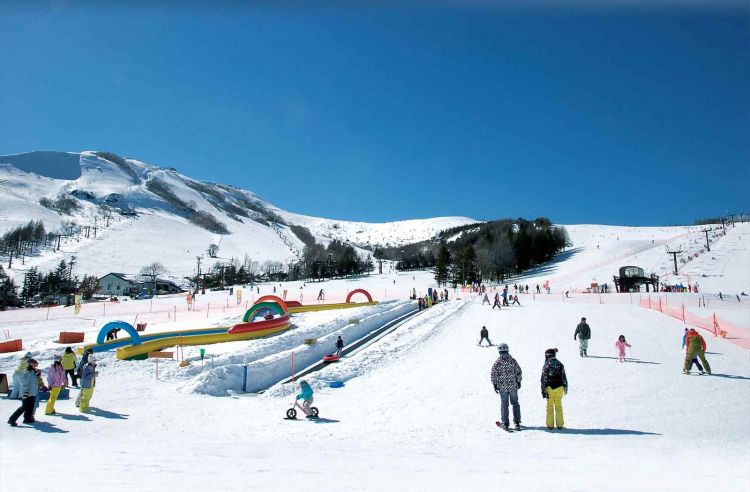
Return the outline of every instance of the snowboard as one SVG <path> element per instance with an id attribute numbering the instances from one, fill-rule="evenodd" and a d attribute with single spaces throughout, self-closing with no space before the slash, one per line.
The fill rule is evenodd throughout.
<path id="1" fill-rule="evenodd" d="M 506 429 L 503 426 L 501 422 L 497 421 L 495 423 L 497 427 L 509 433 L 513 433 L 515 431 L 511 429 L 510 428 Z"/>

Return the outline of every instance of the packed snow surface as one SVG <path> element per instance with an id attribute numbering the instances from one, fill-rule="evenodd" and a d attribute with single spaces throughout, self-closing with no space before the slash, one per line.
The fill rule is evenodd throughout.
<path id="1" fill-rule="evenodd" d="M 289 297 L 311 304 L 322 287 L 328 302 L 340 301 L 353 288 L 367 288 L 382 305 L 294 315 L 291 331 L 264 339 L 207 346 L 203 364 L 195 347 L 183 348 L 189 367 L 180 368 L 176 361 L 160 361 L 158 380 L 154 361 L 118 361 L 113 354 L 101 354 L 91 414 L 79 414 L 70 399 L 57 402 L 57 415 L 45 416 L 41 405 L 35 426 L 0 427 L 0 491 L 28 490 L 30 477 L 40 476 L 35 488 L 47 487 L 46 477 L 61 477 L 97 490 L 317 490 L 333 488 L 349 490 L 486 490 L 500 487 L 533 491 L 668 490 L 747 491 L 750 484 L 750 425 L 750 359 L 748 350 L 703 330 L 713 375 L 683 375 L 682 321 L 638 306 L 639 294 L 588 295 L 578 289 L 565 298 L 563 291 L 609 280 L 619 266 L 633 264 L 660 271 L 665 245 L 692 244 L 691 228 L 637 229 L 571 226 L 575 247 L 545 267 L 508 282 L 531 285 L 550 280 L 553 293 L 520 295 L 521 305 L 492 311 L 476 294 L 450 288 L 450 300 L 424 311 L 378 341 L 307 377 L 315 392 L 313 405 L 321 409 L 319 421 L 283 419 L 299 388 L 276 383 L 261 395 L 242 394 L 242 367 L 288 358 L 292 351 L 305 350 L 304 339 L 314 335 L 333 350 L 333 339 L 358 320 L 407 304 L 412 287 L 421 294 L 434 285 L 431 272 L 403 272 L 309 284 L 293 282 L 244 288 L 245 300 L 287 289 Z M 222 291 L 199 296 L 197 311 L 184 312 L 182 297 L 123 302 L 118 305 L 87 305 L 77 319 L 68 307 L 36 312 L 30 309 L 0 314 L 0 325 L 13 338 L 20 337 L 45 370 L 64 346 L 54 342 L 59 331 L 83 331 L 90 342 L 107 320 L 149 319 L 148 331 L 232 325 L 245 309 Z M 748 226 L 739 225 L 712 243 L 713 260 L 687 262 L 682 268 L 702 285 L 748 292 Z M 479 329 L 486 324 L 493 344 L 506 343 L 524 371 L 520 396 L 523 430 L 509 434 L 498 429 L 499 399 L 491 387 L 489 371 L 497 355 L 496 347 L 478 347 Z M 569 390 L 563 401 L 566 430 L 547 431 L 539 378 L 546 348 L 556 347 L 567 372 Z M 710 295 L 706 309 L 735 314 L 737 323 L 750 327 L 747 296 L 724 301 Z M 583 315 L 593 330 L 587 358 L 579 357 L 573 331 Z M 614 343 L 621 333 L 631 345 L 626 363 L 618 363 Z M 11 374 L 23 352 L 0 355 L 0 372 Z M 670 294 L 669 301 L 696 307 L 700 294 Z M 0 418 L 7 419 L 19 402 L 1 399 Z M 331 381 L 344 382 L 343 388 L 330 388 Z"/>

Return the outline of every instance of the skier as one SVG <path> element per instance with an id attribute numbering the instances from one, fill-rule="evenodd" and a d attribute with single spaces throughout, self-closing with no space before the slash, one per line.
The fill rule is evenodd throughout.
<path id="1" fill-rule="evenodd" d="M 18 365 L 13 374 L 12 381 L 12 385 L 11 392 L 9 396 L 10 399 L 22 399 L 22 393 L 20 393 L 21 381 L 22 377 L 28 370 L 29 365 L 28 363 L 31 358 L 31 353 L 27 352 L 20 360 Z"/>
<path id="2" fill-rule="evenodd" d="M 579 344 L 579 348 L 580 356 L 583 357 L 587 356 L 587 352 L 588 342 L 591 337 L 591 330 L 589 326 L 586 322 L 586 318 L 582 317 L 581 322 L 577 326 L 574 335 L 574 341 L 578 337 Z"/>
<path id="3" fill-rule="evenodd" d="M 59 356 L 55 356 L 53 365 L 49 368 L 47 381 L 50 394 L 45 410 L 45 415 L 51 415 L 56 413 L 54 407 L 56 401 L 60 393 L 66 382 L 66 373 L 62 365 L 62 358 Z"/>
<path id="4" fill-rule="evenodd" d="M 625 347 L 631 348 L 631 345 L 627 343 L 624 335 L 620 335 L 617 342 L 615 342 L 615 346 L 618 350 L 619 362 L 625 362 L 626 353 L 625 351 Z"/>
<path id="5" fill-rule="evenodd" d="M 709 364 L 705 357 L 706 343 L 702 336 L 695 331 L 695 329 L 690 329 L 686 336 L 686 340 L 687 350 L 683 369 L 683 373 L 688 374 L 692 359 L 696 357 L 699 357 L 705 368 L 705 373 L 711 375 L 711 369 Z M 699 373 L 703 374 L 704 370 Z"/>
<path id="6" fill-rule="evenodd" d="M 522 305 L 520 303 L 517 295 L 513 296 L 511 296 L 513 302 L 510 304 L 520 305 L 518 306 Z"/>
<path id="7" fill-rule="evenodd" d="M 482 326 L 482 328 L 480 331 L 480 340 L 478 344 L 479 345 L 481 346 L 482 341 L 486 339 L 488 343 L 488 346 L 492 346 L 492 342 L 489 340 L 488 335 L 488 331 L 486 328 L 486 326 Z"/>
<path id="8" fill-rule="evenodd" d="M 545 361 L 542 372 L 541 379 L 542 396 L 547 400 L 547 411 L 546 422 L 547 428 L 551 430 L 556 427 L 559 429 L 564 429 L 564 422 L 562 404 L 561 400 L 564 394 L 567 394 L 568 384 L 565 372 L 564 365 L 556 359 L 557 348 L 552 348 L 545 351 Z"/>
<path id="9" fill-rule="evenodd" d="M 303 399 L 303 407 L 306 414 L 306 418 L 310 419 L 315 417 L 314 416 L 310 407 L 313 401 L 313 391 L 309 384 L 303 379 L 300 383 L 301 392 L 296 396 L 296 400 Z"/>
<path id="10" fill-rule="evenodd" d="M 498 309 L 501 309 L 500 298 L 500 297 L 499 293 L 495 293 L 494 302 L 492 309 L 493 309 L 496 307 L 498 307 Z"/>
<path id="11" fill-rule="evenodd" d="M 488 295 L 489 294 L 485 293 L 484 294 L 482 302 L 482 304 L 483 306 L 486 302 L 488 305 L 490 304 Z"/>
<path id="12" fill-rule="evenodd" d="M 541 293 L 539 284 L 536 284 L 536 293 L 539 294 Z"/>
<path id="13" fill-rule="evenodd" d="M 508 286 L 506 285 L 503 290 L 502 292 L 503 304 L 501 305 L 505 306 L 509 306 L 507 298 L 508 296 Z"/>
<path id="14" fill-rule="evenodd" d="M 61 360 L 62 366 L 66 374 L 66 386 L 67 384 L 67 377 L 70 376 L 74 387 L 78 387 L 78 383 L 76 373 L 76 357 L 71 347 L 66 347 L 63 355 Z"/>
<path id="15" fill-rule="evenodd" d="M 324 290 L 321 288 L 318 295 L 317 300 L 324 300 Z"/>
<path id="16" fill-rule="evenodd" d="M 499 394 L 501 398 L 501 413 L 502 427 L 505 431 L 509 429 L 509 399 L 513 409 L 513 418 L 516 430 L 520 430 L 521 417 L 520 406 L 518 399 L 518 390 L 521 386 L 522 374 L 521 368 L 517 362 L 509 353 L 509 349 L 507 344 L 501 343 L 498 348 L 499 356 L 492 368 L 491 373 L 491 379 L 495 392 Z"/>
<path id="17" fill-rule="evenodd" d="M 19 396 L 22 400 L 21 406 L 9 417 L 8 424 L 13 427 L 17 426 L 16 420 L 23 414 L 24 417 L 23 422 L 27 424 L 31 424 L 35 422 L 34 415 L 34 406 L 39 390 L 39 384 L 36 373 L 38 362 L 34 359 L 29 357 L 26 361 L 27 368 L 18 378 L 18 392 Z"/>
<path id="18" fill-rule="evenodd" d="M 341 337 L 342 336 L 338 336 L 336 343 L 336 347 L 337 349 L 336 353 L 340 358 L 344 345 L 344 343 Z"/>
<path id="19" fill-rule="evenodd" d="M 85 413 L 89 412 L 89 404 L 94 392 L 96 378 L 98 375 L 98 371 L 96 371 L 96 360 L 94 356 L 89 356 L 86 364 L 83 368 L 81 375 L 81 387 L 80 412 Z"/>

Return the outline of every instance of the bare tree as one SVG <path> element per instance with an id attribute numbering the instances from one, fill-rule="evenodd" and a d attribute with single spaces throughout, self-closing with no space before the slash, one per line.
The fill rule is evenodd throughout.
<path id="1" fill-rule="evenodd" d="M 140 272 L 140 276 L 143 281 L 149 281 L 152 285 L 152 293 L 156 293 L 156 281 L 158 277 L 167 273 L 166 269 L 160 262 L 155 262 L 151 264 L 142 268 Z"/>

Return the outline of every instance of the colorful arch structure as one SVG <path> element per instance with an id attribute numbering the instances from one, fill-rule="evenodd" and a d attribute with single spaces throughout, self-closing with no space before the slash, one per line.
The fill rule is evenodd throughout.
<path id="1" fill-rule="evenodd" d="M 277 296 L 273 295 L 264 295 L 256 300 L 253 305 L 254 306 L 266 301 L 274 302 L 281 306 L 285 313 L 288 312 L 289 308 L 288 303 L 281 298 Z"/>
<path id="2" fill-rule="evenodd" d="M 115 328 L 119 328 L 127 332 L 130 337 L 130 343 L 133 345 L 139 345 L 142 343 L 140 335 L 134 327 L 128 323 L 123 321 L 112 321 L 103 326 L 97 336 L 97 344 L 104 344 L 107 332 Z"/>
<path id="3" fill-rule="evenodd" d="M 267 302 L 261 302 L 254 305 L 246 312 L 243 318 L 243 322 L 247 323 L 253 320 L 256 314 L 260 311 L 264 310 L 268 310 L 272 311 L 281 316 L 282 316 L 288 313 L 280 305 L 275 302 L 265 301 Z"/>
<path id="4" fill-rule="evenodd" d="M 372 297 L 369 292 L 363 289 L 355 289 L 348 293 L 346 300 L 346 303 L 351 303 L 351 299 L 354 295 L 359 293 L 365 295 L 368 301 L 368 303 L 372 303 L 373 301 Z"/>

